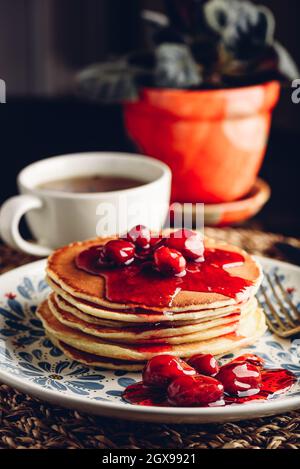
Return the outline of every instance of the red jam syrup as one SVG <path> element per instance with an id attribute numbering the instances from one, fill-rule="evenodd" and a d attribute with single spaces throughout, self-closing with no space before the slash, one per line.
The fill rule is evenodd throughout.
<path id="1" fill-rule="evenodd" d="M 263 368 L 262 361 L 258 356 L 250 356 L 248 363 L 252 364 L 256 361 L 260 371 L 260 388 L 254 395 L 252 389 L 249 389 L 249 393 L 244 393 L 243 398 L 236 395 L 229 395 L 226 391 L 218 401 L 203 405 L 198 403 L 190 406 L 197 407 L 218 407 L 235 404 L 240 404 L 252 401 L 259 401 L 271 399 L 273 396 L 282 394 L 288 391 L 294 385 L 297 380 L 296 376 L 290 371 L 283 369 L 267 369 Z M 168 389 L 164 387 L 147 386 L 143 381 L 129 386 L 125 390 L 123 394 L 123 399 L 127 402 L 131 404 L 143 406 L 162 406 L 173 407 L 177 405 L 168 399 Z M 243 356 L 232 361 L 232 363 L 248 359 Z"/>
<path id="2" fill-rule="evenodd" d="M 100 246 L 96 246 L 80 253 L 76 260 L 77 267 L 90 273 L 104 277 L 106 285 L 106 298 L 112 302 L 128 304 L 132 303 L 156 307 L 170 307 L 174 298 L 181 290 L 185 291 L 218 293 L 242 302 L 246 289 L 252 286 L 252 282 L 237 276 L 231 275 L 223 267 L 232 267 L 243 264 L 245 260 L 241 254 L 234 252 L 218 249 L 205 249 L 204 262 L 187 262 L 185 275 L 181 277 L 173 276 L 164 276 L 153 268 L 152 262 L 146 261 L 136 261 L 128 266 L 118 266 L 111 268 L 107 268 L 97 262 Z"/>

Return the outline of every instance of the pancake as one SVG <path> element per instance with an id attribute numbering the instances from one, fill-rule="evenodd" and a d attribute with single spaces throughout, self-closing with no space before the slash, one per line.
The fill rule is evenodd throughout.
<path id="1" fill-rule="evenodd" d="M 58 321 L 67 326 L 93 336 L 102 338 L 106 340 L 125 343 L 151 343 L 154 341 L 158 343 L 177 344 L 205 340 L 222 335 L 228 334 L 235 331 L 238 327 L 240 318 L 240 314 L 234 314 L 227 317 L 188 326 L 182 326 L 167 328 L 163 326 L 154 325 L 150 329 L 148 325 L 136 327 L 119 328 L 105 327 L 89 323 L 78 318 L 70 313 L 63 310 L 55 303 L 54 295 L 50 295 L 48 301 L 48 305 L 52 313 Z"/>
<path id="2" fill-rule="evenodd" d="M 54 345 L 58 348 L 62 350 L 66 357 L 84 364 L 90 366 L 100 367 L 105 369 L 116 370 L 135 371 L 139 371 L 143 369 L 145 365 L 145 362 L 136 362 L 114 359 L 110 359 L 106 357 L 102 357 L 81 351 L 74 348 L 57 339 L 53 336 L 51 334 L 47 334 L 48 337 Z"/>
<path id="3" fill-rule="evenodd" d="M 181 313 L 170 311 L 149 313 L 147 311 L 143 313 L 142 312 L 134 313 L 133 310 L 129 311 L 121 310 L 109 310 L 95 304 L 90 304 L 85 301 L 67 293 L 60 287 L 50 279 L 48 278 L 48 283 L 52 290 L 56 292 L 63 300 L 69 304 L 69 307 L 74 307 L 78 310 L 86 314 L 91 315 L 97 318 L 127 322 L 141 323 L 150 322 L 154 323 L 166 321 L 170 322 L 177 321 L 194 321 L 214 317 L 218 317 L 235 312 L 242 312 L 243 309 L 248 307 L 249 301 L 238 305 L 230 305 L 220 308 L 201 309 L 200 311 L 190 310 Z"/>
<path id="4" fill-rule="evenodd" d="M 212 319 L 225 318 L 225 317 L 245 313 L 251 309 L 253 310 L 253 305 L 257 306 L 257 301 L 255 297 L 250 299 L 248 302 L 238 307 L 230 307 L 217 310 L 207 310 L 205 316 L 201 310 L 201 317 L 194 319 L 190 319 L 187 313 L 187 320 L 177 320 L 177 313 L 172 316 L 173 321 L 167 321 L 164 316 L 159 316 L 157 322 L 149 321 L 143 314 L 142 321 L 136 322 L 131 321 L 124 322 L 113 320 L 107 320 L 85 313 L 68 302 L 58 295 L 54 293 L 55 303 L 63 310 L 70 313 L 75 316 L 84 321 L 93 324 L 108 327 L 127 327 L 147 326 L 148 328 L 152 328 L 158 325 L 162 325 L 165 327 L 170 327 L 200 324 Z"/>
<path id="5" fill-rule="evenodd" d="M 158 354 L 162 354 L 169 353 L 175 356 L 189 357 L 199 353 L 211 353 L 214 355 L 222 355 L 230 352 L 234 350 L 251 344 L 265 332 L 266 328 L 264 315 L 261 309 L 257 308 L 255 312 L 242 317 L 237 331 L 223 336 L 203 341 L 173 345 L 169 344 L 165 345 L 157 343 L 132 345 L 133 344 L 122 344 L 104 340 L 74 329 L 60 323 L 50 311 L 47 300 L 38 307 L 37 315 L 41 320 L 46 331 L 57 340 L 62 342 L 78 350 L 102 357 L 107 357 L 111 359 L 139 362 L 148 360 Z"/>
<path id="6" fill-rule="evenodd" d="M 58 285 L 60 289 L 69 295 L 79 300 L 85 300 L 91 302 L 96 305 L 110 309 L 114 309 L 118 311 L 130 308 L 141 308 L 145 310 L 149 309 L 149 305 L 132 303 L 122 304 L 108 301 L 105 294 L 105 285 L 104 278 L 99 275 L 91 275 L 77 268 L 75 264 L 75 259 L 80 252 L 93 246 L 104 244 L 112 238 L 99 238 L 97 239 L 74 243 L 57 250 L 49 257 L 47 269 L 47 274 L 51 281 Z M 222 307 L 237 304 L 237 300 L 218 293 L 210 292 L 202 292 L 180 291 L 173 299 L 171 308 L 167 308 L 151 306 L 152 311 L 164 312 L 167 310 L 172 312 L 197 311 L 205 309 Z M 245 261 L 242 265 L 233 267 L 224 267 L 224 270 L 233 276 L 237 276 L 243 279 L 250 281 L 252 285 L 246 288 L 239 296 L 238 302 L 246 300 L 255 294 L 261 281 L 262 275 L 261 269 L 255 259 L 244 251 L 237 247 L 208 239 L 204 241 L 207 248 L 216 248 L 239 253 L 244 257 Z"/>

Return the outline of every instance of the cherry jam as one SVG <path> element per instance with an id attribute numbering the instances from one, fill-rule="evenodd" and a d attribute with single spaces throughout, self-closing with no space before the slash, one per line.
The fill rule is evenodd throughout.
<path id="1" fill-rule="evenodd" d="M 113 303 L 137 304 L 155 307 L 171 307 L 174 298 L 181 290 L 188 291 L 218 293 L 234 299 L 241 302 L 247 294 L 247 290 L 252 287 L 252 282 L 227 272 L 224 268 L 243 264 L 245 260 L 241 254 L 235 252 L 218 249 L 206 249 L 204 255 L 204 261 L 200 263 L 186 261 L 186 274 L 182 276 L 164 276 L 159 272 L 152 268 L 152 264 L 148 262 L 136 262 L 128 266 L 110 268 L 106 268 L 100 263 L 95 262 L 95 257 L 100 247 L 93 247 L 80 253 L 76 260 L 77 267 L 91 274 L 100 275 L 105 278 L 106 292 L 106 298 Z"/>
<path id="2" fill-rule="evenodd" d="M 243 361 L 244 356 L 238 358 L 220 368 L 221 372 L 223 367 L 223 377 L 220 372 L 214 379 L 205 375 L 195 374 L 177 373 L 173 381 L 166 381 L 167 385 L 165 387 L 148 385 L 143 382 L 139 382 L 129 386 L 125 390 L 123 394 L 123 399 L 127 402 L 135 405 L 146 406 L 165 406 L 170 407 L 174 406 L 187 407 L 221 407 L 234 404 L 240 404 L 252 401 L 257 401 L 267 400 L 276 395 L 282 394 L 286 392 L 294 385 L 297 380 L 296 376 L 290 371 L 282 368 L 276 369 L 265 369 L 262 364 L 262 360 L 258 357 L 251 355 L 248 361 Z M 256 367 L 259 372 L 259 380 L 255 383 L 251 383 L 247 390 L 240 394 L 236 390 L 228 386 L 227 379 L 231 377 L 232 369 L 242 363 L 247 367 L 248 373 L 245 374 L 249 384 L 249 370 L 253 372 L 254 366 L 254 361 L 260 365 Z M 153 357 L 158 361 L 160 357 Z M 255 386 L 259 381 L 259 387 Z M 145 366 L 149 368 L 149 363 Z M 211 398 L 215 396 L 215 401 Z M 231 367 L 228 373 L 228 367 Z"/>

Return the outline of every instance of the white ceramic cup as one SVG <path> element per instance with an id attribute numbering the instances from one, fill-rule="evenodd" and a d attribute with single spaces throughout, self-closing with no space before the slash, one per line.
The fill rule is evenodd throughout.
<path id="1" fill-rule="evenodd" d="M 100 236 L 107 236 L 124 233 L 128 229 L 138 224 L 145 224 L 153 231 L 160 230 L 167 217 L 169 204 L 171 183 L 171 171 L 164 163 L 149 157 L 124 153 L 88 152 L 54 157 L 39 161 L 28 166 L 19 173 L 17 180 L 20 195 L 8 199 L 2 206 L 0 212 L 0 233 L 4 241 L 12 247 L 37 256 L 49 255 L 53 249 L 72 242 Z M 143 185 L 124 190 L 98 193 L 75 193 L 41 189 L 36 186 L 54 180 L 91 175 L 95 174 L 128 177 L 143 181 Z M 36 243 L 25 241 L 19 231 L 19 223 L 24 214 Z"/>

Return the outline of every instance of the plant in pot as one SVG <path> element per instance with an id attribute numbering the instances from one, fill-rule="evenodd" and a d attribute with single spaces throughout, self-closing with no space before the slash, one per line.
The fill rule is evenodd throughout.
<path id="1" fill-rule="evenodd" d="M 275 23 L 273 15 L 266 7 L 240 0 L 164 0 L 167 15 L 147 11 L 142 13 L 152 32 L 152 46 L 147 50 L 134 52 L 124 57 L 90 67 L 79 74 L 80 91 L 90 98 L 109 103 L 114 102 L 124 102 L 124 116 L 126 128 L 129 135 L 143 153 L 156 157 L 169 165 L 173 173 L 172 200 L 180 202 L 204 202 L 210 204 L 234 201 L 246 195 L 255 183 L 265 152 L 271 121 L 272 111 L 278 100 L 281 82 L 293 79 L 298 75 L 297 68 L 287 51 L 274 39 Z"/>

